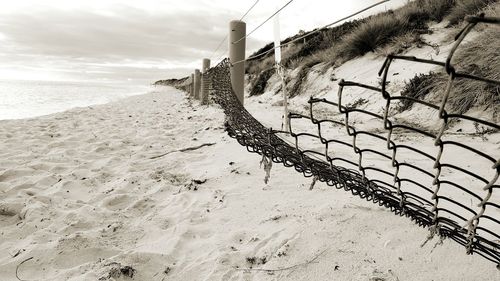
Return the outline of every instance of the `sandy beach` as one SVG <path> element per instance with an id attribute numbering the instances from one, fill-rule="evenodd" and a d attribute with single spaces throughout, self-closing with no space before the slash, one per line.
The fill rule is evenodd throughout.
<path id="1" fill-rule="evenodd" d="M 258 1 L 54 0 L 3 1 L 0 5 L 0 281 L 348 281 L 500 281 L 500 59 L 499 0 Z"/>
<path id="2" fill-rule="evenodd" d="M 202 106 L 187 99 L 182 91 L 160 87 L 155 92 L 103 105 L 81 108 L 38 118 L 0 122 L 0 280 L 318 280 L 500 280 L 500 272 L 492 263 L 476 255 L 466 256 L 464 248 L 451 241 L 434 238 L 423 245 L 429 232 L 415 225 L 406 218 L 396 216 L 385 209 L 318 182 L 310 191 L 311 180 L 283 166 L 274 165 L 269 183 L 263 181 L 265 173 L 259 166 L 260 156 L 249 153 L 223 131 L 223 111 L 215 106 Z M 258 102 L 249 107 L 258 108 Z"/>

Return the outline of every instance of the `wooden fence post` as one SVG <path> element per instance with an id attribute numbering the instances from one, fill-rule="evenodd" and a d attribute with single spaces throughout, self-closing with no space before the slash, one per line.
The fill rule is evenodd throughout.
<path id="1" fill-rule="evenodd" d="M 202 67 L 201 90 L 201 103 L 204 104 L 208 104 L 208 85 L 207 81 L 208 77 L 206 77 L 205 73 L 207 72 L 210 67 L 210 59 L 206 58 L 204 58 L 202 62 Z"/>
<path id="2" fill-rule="evenodd" d="M 232 88 L 241 104 L 244 105 L 244 86 L 245 64 L 244 60 L 245 58 L 245 53 L 246 39 L 244 38 L 246 35 L 246 23 L 242 21 L 236 20 L 232 20 L 229 25 L 229 57 L 231 65 L 230 68 L 230 72 Z"/>
<path id="3" fill-rule="evenodd" d="M 189 94 L 190 97 L 194 97 L 194 74 L 191 74 L 190 92 L 190 96 Z"/>
<path id="4" fill-rule="evenodd" d="M 194 78 L 194 98 L 200 100 L 200 86 L 201 74 L 199 69 L 195 69 Z"/>

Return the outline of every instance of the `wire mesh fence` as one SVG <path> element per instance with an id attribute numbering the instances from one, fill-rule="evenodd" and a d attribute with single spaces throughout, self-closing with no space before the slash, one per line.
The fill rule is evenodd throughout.
<path id="1" fill-rule="evenodd" d="M 226 131 L 250 152 L 257 153 L 268 159 L 294 169 L 307 177 L 313 177 L 313 182 L 318 180 L 338 189 L 343 189 L 359 197 L 388 208 L 397 215 L 408 217 L 418 225 L 429 228 L 431 237 L 435 235 L 451 239 L 464 246 L 468 254 L 476 253 L 496 264 L 500 264 L 500 222 L 497 217 L 500 211 L 498 190 L 500 186 L 497 182 L 500 170 L 500 159 L 472 145 L 448 137 L 447 131 L 452 123 L 461 120 L 483 126 L 495 131 L 500 130 L 500 125 L 483 119 L 447 111 L 447 103 L 455 81 L 459 79 L 470 79 L 499 86 L 499 81 L 456 70 L 453 60 L 455 53 L 465 38 L 477 24 L 500 24 L 500 19 L 481 16 L 467 18 L 468 24 L 459 34 L 445 62 L 430 60 L 407 56 L 388 55 L 379 73 L 382 79 L 380 88 L 353 81 L 340 81 L 337 101 L 331 101 L 321 98 L 310 98 L 308 114 L 289 113 L 289 131 L 275 130 L 264 126 L 243 107 L 232 90 L 230 78 L 230 63 L 227 58 L 204 74 L 204 81 L 209 89 L 211 100 L 220 105 L 226 114 Z M 448 80 L 439 105 L 410 97 L 393 95 L 386 90 L 389 68 L 398 61 L 409 61 L 414 63 L 431 64 L 441 68 L 448 74 Z M 436 132 L 391 118 L 390 107 L 405 99 L 435 111 L 440 125 Z M 382 98 L 385 102 L 383 114 L 361 109 L 345 104 L 343 97 L 350 88 L 362 88 L 373 93 L 374 98 Z M 363 128 L 350 121 L 353 115 L 365 115 L 380 122 L 382 128 L 379 132 Z M 394 136 L 401 132 L 408 132 L 421 137 L 420 145 L 402 141 Z M 469 158 L 465 154 L 487 163 L 489 169 L 476 171 L 468 165 Z M 321 106 L 334 107 L 342 118 L 334 118 L 317 110 Z M 297 131 L 294 124 L 299 120 L 306 120 L 315 130 Z M 382 149 L 369 145 L 363 145 L 362 138 L 370 138 L 384 144 Z M 413 162 L 403 157 L 411 152 L 432 165 L 425 165 L 421 162 Z M 326 130 L 330 126 L 346 129 L 343 137 Z M 377 156 L 388 165 L 369 165 L 369 159 Z M 312 148 L 302 146 L 304 138 L 316 140 L 317 145 Z M 447 161 L 446 153 L 459 154 L 460 162 Z M 351 151 L 350 157 L 343 156 L 342 149 Z M 472 188 L 473 182 L 480 187 Z M 430 152 L 429 147 L 436 148 Z"/>

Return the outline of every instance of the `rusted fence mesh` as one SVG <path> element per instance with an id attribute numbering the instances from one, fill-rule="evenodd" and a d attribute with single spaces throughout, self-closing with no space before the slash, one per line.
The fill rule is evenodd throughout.
<path id="1" fill-rule="evenodd" d="M 341 80 L 339 84 L 338 99 L 334 101 L 312 97 L 309 101 L 309 114 L 289 113 L 289 131 L 275 130 L 264 126 L 240 104 L 232 90 L 230 79 L 230 62 L 226 59 L 203 75 L 212 100 L 221 106 L 226 113 L 226 131 L 250 152 L 260 154 L 276 163 L 291 167 L 302 174 L 351 193 L 372 202 L 388 208 L 397 215 L 408 217 L 418 225 L 429 228 L 431 236 L 438 235 L 443 238 L 449 238 L 464 246 L 468 254 L 476 253 L 496 264 L 500 264 L 500 223 L 498 216 L 500 210 L 497 180 L 500 172 L 500 160 L 479 148 L 454 139 L 448 139 L 447 131 L 452 123 L 462 120 L 498 133 L 499 125 L 482 119 L 447 111 L 446 106 L 455 81 L 462 79 L 470 79 L 499 86 L 500 82 L 460 71 L 454 67 L 453 58 L 462 41 L 477 24 L 500 24 L 500 18 L 491 18 L 480 16 L 467 18 L 468 25 L 460 32 L 445 62 L 430 60 L 407 56 L 388 55 L 379 73 L 381 79 L 380 88 L 352 81 Z M 388 73 L 391 65 L 401 60 L 434 65 L 443 69 L 449 76 L 440 104 L 435 105 L 415 98 L 391 95 L 386 89 Z M 439 129 L 434 132 L 403 122 L 398 122 L 389 115 L 391 106 L 405 99 L 436 111 L 435 117 L 440 121 Z M 373 92 L 373 96 L 386 100 L 383 115 L 342 104 L 343 92 L 352 87 L 360 87 Z M 381 122 L 382 126 L 381 133 L 358 128 L 349 118 L 355 114 L 366 115 Z M 403 131 L 430 140 L 431 145 L 417 146 L 393 137 Z M 401 157 L 406 152 L 414 153 L 432 163 L 430 169 Z M 315 128 L 315 132 L 297 132 L 293 126 L 298 119 L 307 120 Z M 345 128 L 349 141 L 324 132 L 329 125 Z M 315 110 L 319 106 L 333 107 L 342 118 L 326 117 Z M 488 163 L 486 170 L 475 171 L 465 154 Z M 360 145 L 360 138 L 372 138 L 383 143 L 383 149 Z M 374 155 L 386 160 L 390 169 L 367 164 L 367 160 Z M 303 138 L 315 139 L 323 149 L 304 149 L 301 144 Z M 461 163 L 448 163 L 444 158 L 445 153 L 462 154 Z M 346 158 L 335 152 L 342 147 L 347 148 L 353 152 L 356 157 Z M 472 188 L 472 182 L 479 183 L 479 188 Z M 434 152 L 427 152 L 429 146 L 434 148 Z M 418 173 L 417 180 L 411 177 Z"/>

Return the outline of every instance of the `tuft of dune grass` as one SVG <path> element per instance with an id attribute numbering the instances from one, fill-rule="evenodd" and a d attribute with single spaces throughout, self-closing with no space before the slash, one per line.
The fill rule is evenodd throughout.
<path id="1" fill-rule="evenodd" d="M 453 59 L 452 63 L 457 71 L 466 73 L 495 80 L 500 80 L 500 58 L 497 50 L 500 45 L 500 28 L 496 28 L 485 31 L 473 40 L 460 46 L 456 54 Z M 456 78 L 453 83 L 446 106 L 446 111 L 461 114 L 465 113 L 474 107 L 484 110 L 493 110 L 494 116 L 497 116 L 500 108 L 500 86 L 489 83 L 463 78 Z M 401 93 L 402 96 L 406 96 L 423 99 L 429 94 L 431 101 L 437 104 L 441 103 L 445 88 L 448 82 L 448 76 L 443 70 L 441 72 L 417 75 L 408 82 Z M 401 102 L 400 110 L 406 110 L 412 107 L 412 101 L 405 100 Z"/>
<path id="2" fill-rule="evenodd" d="M 369 52 L 373 52 L 378 48 L 390 42 L 390 39 L 399 35 L 402 34 L 405 29 L 404 23 L 397 17 L 390 13 L 386 14 L 381 14 L 371 18 L 366 22 L 362 24 L 350 34 L 343 38 L 340 50 L 340 56 L 349 59 L 363 55 Z"/>
<path id="3" fill-rule="evenodd" d="M 408 81 L 402 90 L 400 95 L 404 97 L 408 97 L 420 100 L 424 100 L 427 95 L 436 89 L 436 82 L 443 78 L 443 73 L 430 72 L 429 74 L 418 74 Z M 414 101 L 407 99 L 402 99 L 398 108 L 400 112 L 410 109 L 413 105 Z"/>
<path id="4" fill-rule="evenodd" d="M 500 80 L 500 58 L 498 55 L 498 46 L 500 46 L 500 28 L 491 26 L 494 29 L 489 29 L 470 42 L 463 44 L 459 49 L 453 60 L 453 62 L 457 71 L 463 72 L 495 80 Z M 449 103 L 450 108 L 459 113 L 465 113 L 474 106 L 486 109 L 493 108 L 496 112 L 500 107 L 500 87 L 492 84 L 469 79 L 459 78 L 454 83 L 450 94 Z M 445 83 L 445 79 L 439 81 L 440 87 Z"/>
<path id="5" fill-rule="evenodd" d="M 450 25 L 454 25 L 460 22 L 468 15 L 473 15 L 479 13 L 483 9 L 494 2 L 498 2 L 498 0 L 457 0 L 455 6 L 451 10 L 448 16 L 448 20 Z"/>
<path id="6" fill-rule="evenodd" d="M 310 69 L 319 62 L 312 60 L 307 63 L 306 63 L 302 66 L 301 67 L 296 77 L 295 76 L 295 81 L 289 91 L 289 96 L 292 98 L 300 94 L 304 83 L 305 82 Z"/>
<path id="7" fill-rule="evenodd" d="M 381 48 L 394 42 L 396 38 L 411 37 L 414 43 L 420 41 L 414 37 L 428 32 L 428 28 L 427 23 L 432 20 L 437 21 L 441 21 L 454 5 L 455 0 L 417 0 L 406 5 L 399 9 L 376 15 L 369 18 L 351 33 L 342 39 L 342 47 L 339 55 L 346 60 L 361 56 L 369 52 L 375 52 L 375 50 Z"/>
<path id="8" fill-rule="evenodd" d="M 268 80 L 272 77 L 275 72 L 274 66 L 261 72 L 257 77 L 253 83 L 250 92 L 249 96 L 254 96 L 263 94 L 267 85 Z"/>
<path id="9" fill-rule="evenodd" d="M 406 16 L 408 21 L 412 20 L 417 21 L 426 21 L 430 20 L 438 22 L 442 21 L 456 3 L 456 0 L 418 0 L 410 3 L 406 6 L 401 9 L 401 13 L 404 18 Z"/>

